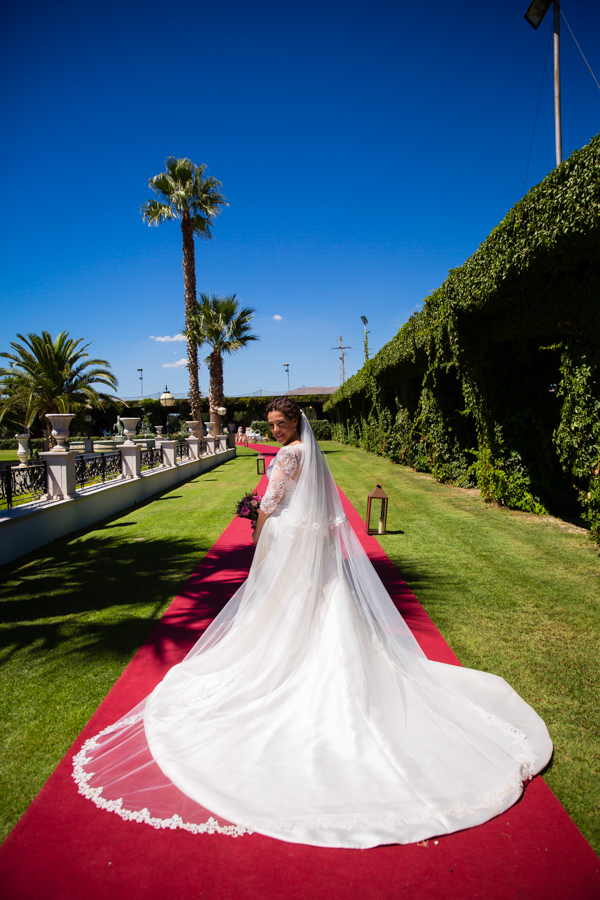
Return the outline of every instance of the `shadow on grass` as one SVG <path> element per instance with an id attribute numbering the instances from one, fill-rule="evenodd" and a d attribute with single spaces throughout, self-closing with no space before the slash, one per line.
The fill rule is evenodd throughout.
<path id="1" fill-rule="evenodd" d="M 184 600 L 172 616 L 168 614 L 157 629 L 152 650 L 160 658 L 168 645 L 191 646 L 245 579 L 252 555 L 252 547 L 224 553 L 213 550 L 203 563 L 200 557 L 209 548 L 188 540 L 147 540 L 140 544 L 102 534 L 115 526 L 109 526 L 85 540 L 64 545 L 57 551 L 9 573 L 0 590 L 0 616 L 5 627 L 0 629 L 0 651 L 4 660 L 20 650 L 28 648 L 37 656 L 71 641 L 67 652 L 89 656 L 104 656 L 108 653 L 133 654 L 148 636 L 165 605 L 177 592 Z M 201 562 L 203 567 L 198 574 L 191 574 Z"/>

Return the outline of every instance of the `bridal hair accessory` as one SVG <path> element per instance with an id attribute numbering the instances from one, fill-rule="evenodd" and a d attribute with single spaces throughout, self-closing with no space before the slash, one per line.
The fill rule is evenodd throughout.
<path id="1" fill-rule="evenodd" d="M 254 530 L 258 516 L 260 504 L 263 498 L 254 491 L 247 494 L 237 503 L 236 512 L 236 516 L 250 520 L 252 529 Z"/>

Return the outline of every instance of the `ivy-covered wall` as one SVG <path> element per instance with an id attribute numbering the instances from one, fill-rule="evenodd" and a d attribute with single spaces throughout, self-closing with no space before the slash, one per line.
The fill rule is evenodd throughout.
<path id="1" fill-rule="evenodd" d="M 574 153 L 519 202 L 473 255 L 427 298 L 423 310 L 412 316 L 387 345 L 338 391 L 325 407 L 337 438 L 431 473 L 438 479 L 457 484 L 477 483 L 485 497 L 518 509 L 542 512 L 548 508 L 553 491 L 568 481 L 576 486 L 595 541 L 600 541 L 600 134 L 581 150 Z"/>

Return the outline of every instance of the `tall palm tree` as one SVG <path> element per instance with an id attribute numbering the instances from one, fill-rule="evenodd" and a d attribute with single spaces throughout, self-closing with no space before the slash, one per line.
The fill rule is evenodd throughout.
<path id="1" fill-rule="evenodd" d="M 46 431 L 50 446 L 52 442 L 51 427 L 44 417 L 46 413 L 68 413 L 72 404 L 88 404 L 99 407 L 106 403 L 112 403 L 117 398 L 96 389 L 99 384 L 116 390 L 117 380 L 108 367 L 109 363 L 102 359 L 91 359 L 86 351 L 90 344 L 81 345 L 84 339 L 72 340 L 67 332 L 61 332 L 54 341 L 48 331 L 41 334 L 17 335 L 20 342 L 10 342 L 14 352 L 2 352 L 0 356 L 10 360 L 10 368 L 0 368 L 0 420 L 17 415 L 25 427 L 29 428 L 38 415 Z"/>
<path id="2" fill-rule="evenodd" d="M 222 183 L 211 177 L 205 177 L 206 165 L 197 166 L 188 159 L 169 157 L 165 162 L 166 171 L 149 180 L 149 186 L 159 198 L 147 201 L 141 208 L 144 221 L 151 225 L 158 225 L 167 220 L 180 219 L 183 242 L 183 264 L 186 332 L 191 334 L 190 323 L 195 308 L 196 296 L 195 251 L 194 237 L 208 240 L 212 238 L 211 227 L 212 221 L 220 212 L 220 207 L 228 205 L 219 191 Z M 201 421 L 197 344 L 193 336 L 188 336 L 188 365 L 190 385 L 190 403 L 194 419 Z"/>
<path id="3" fill-rule="evenodd" d="M 210 375 L 209 398 L 210 420 L 221 430 L 222 422 L 217 410 L 224 402 L 223 371 L 223 355 L 235 353 L 249 343 L 261 339 L 256 335 L 250 333 L 250 324 L 255 312 L 254 308 L 240 306 L 235 294 L 224 298 L 214 295 L 200 294 L 195 304 L 194 312 L 190 318 L 188 329 L 184 333 L 196 343 L 198 347 L 207 344 L 213 349 L 205 361 L 209 367 Z"/>

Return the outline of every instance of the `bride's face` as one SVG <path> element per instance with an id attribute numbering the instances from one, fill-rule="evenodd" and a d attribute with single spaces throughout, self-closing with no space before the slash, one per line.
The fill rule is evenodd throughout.
<path id="1" fill-rule="evenodd" d="M 272 433 L 277 442 L 284 445 L 293 440 L 298 438 L 297 429 L 297 420 L 290 418 L 280 411 L 272 411 L 268 413 L 268 420 Z"/>

